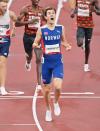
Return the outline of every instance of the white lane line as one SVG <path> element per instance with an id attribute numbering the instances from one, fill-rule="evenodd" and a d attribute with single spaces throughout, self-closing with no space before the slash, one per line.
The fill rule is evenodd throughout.
<path id="1" fill-rule="evenodd" d="M 10 91 L 9 90 L 8 95 L 4 96 L 0 96 L 0 98 L 9 98 L 13 97 L 18 98 L 32 98 L 32 96 L 26 96 L 21 94 L 24 94 L 24 92 L 20 91 Z M 96 93 L 90 92 L 62 92 L 61 95 L 94 95 Z M 51 92 L 51 95 L 55 94 L 53 93 L 55 92 Z M 37 96 L 40 97 L 41 99 L 41 96 Z M 20 95 L 20 96 L 19 97 L 19 95 Z M 22 96 L 21 97 L 21 95 L 22 95 Z"/>
<path id="2" fill-rule="evenodd" d="M 90 92 L 63 92 L 60 94 L 65 95 L 71 94 L 70 95 L 72 94 L 73 95 L 83 95 L 81 94 L 87 95 L 91 95 L 96 93 Z M 51 92 L 51 94 L 54 94 L 54 92 Z"/>
<path id="3" fill-rule="evenodd" d="M 21 91 L 10 91 L 9 90 L 8 95 L 23 95 L 25 93 Z"/>
<path id="4" fill-rule="evenodd" d="M 22 95 L 25 93 L 21 91 L 10 91 L 6 93 L 8 94 L 7 95 L 15 96 Z M 1 96 L 1 91 L 0 94 Z"/>
<path id="5" fill-rule="evenodd" d="M 36 103 L 38 96 L 38 89 L 36 87 L 35 92 L 33 97 L 32 106 L 32 111 L 33 117 L 37 127 L 39 130 L 39 131 L 43 131 L 42 127 L 41 126 L 37 117 L 36 108 Z"/>
<path id="6" fill-rule="evenodd" d="M 0 124 L 0 126 L 36 126 L 36 124 L 23 124 L 11 123 L 12 124 L 8 123 L 6 124 L 5 122 L 4 124 Z"/>
<path id="7" fill-rule="evenodd" d="M 73 95 L 69 96 L 64 96 L 62 94 L 60 98 L 65 99 L 77 99 L 75 98 L 80 99 L 100 99 L 100 96 L 71 96 Z M 34 99 L 37 97 L 33 96 L 35 97 L 31 96 L 12 96 L 8 97 L 7 95 L 7 97 L 3 96 L 1 98 L 0 96 L 0 100 L 12 100 L 19 99 L 17 100 L 24 99 L 33 99 L 34 97 Z M 39 99 L 43 99 L 43 96 L 38 96 L 37 98 Z M 54 96 L 51 96 L 51 98 L 54 98 Z"/>

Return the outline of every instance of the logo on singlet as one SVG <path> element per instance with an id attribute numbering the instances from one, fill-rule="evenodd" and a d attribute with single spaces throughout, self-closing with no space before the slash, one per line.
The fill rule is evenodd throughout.
<path id="1" fill-rule="evenodd" d="M 88 17 L 90 13 L 89 10 L 89 2 L 83 3 L 80 1 L 78 1 L 78 16 L 87 16 Z"/>
<path id="2" fill-rule="evenodd" d="M 60 35 L 56 35 L 54 36 L 45 36 L 45 40 L 49 40 L 47 41 L 52 40 L 59 40 L 60 39 Z"/>
<path id="3" fill-rule="evenodd" d="M 7 35 L 7 33 L 9 30 L 9 25 L 0 25 L 0 35 L 2 36 Z"/>
<path id="4" fill-rule="evenodd" d="M 41 24 L 40 20 L 41 21 L 39 16 L 36 16 L 30 15 L 28 20 L 30 21 L 33 20 L 34 22 L 34 19 L 38 19 L 38 21 L 37 22 L 32 24 L 28 24 L 28 27 L 31 28 L 36 27 L 34 28 L 39 28 L 40 26 L 40 22 Z"/>

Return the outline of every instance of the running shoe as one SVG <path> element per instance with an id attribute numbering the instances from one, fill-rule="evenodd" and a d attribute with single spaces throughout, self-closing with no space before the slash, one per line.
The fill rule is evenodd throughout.
<path id="1" fill-rule="evenodd" d="M 84 70 L 85 72 L 89 72 L 90 71 L 90 67 L 89 64 L 84 64 Z"/>
<path id="2" fill-rule="evenodd" d="M 27 62 L 26 60 L 25 67 L 27 71 L 30 71 L 31 69 L 31 63 L 27 63 Z"/>
<path id="3" fill-rule="evenodd" d="M 4 87 L 1 87 L 0 90 L 1 95 L 7 95 L 8 94 Z"/>
<path id="4" fill-rule="evenodd" d="M 61 114 L 61 110 L 59 104 L 58 103 L 54 103 L 54 113 L 57 117 L 58 116 Z"/>
<path id="5" fill-rule="evenodd" d="M 47 110 L 46 112 L 45 121 L 49 122 L 52 121 L 52 117 L 51 110 Z"/>

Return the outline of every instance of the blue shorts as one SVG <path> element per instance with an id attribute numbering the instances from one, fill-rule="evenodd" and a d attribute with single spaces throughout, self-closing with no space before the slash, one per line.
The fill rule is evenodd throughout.
<path id="1" fill-rule="evenodd" d="M 7 41 L 3 43 L 0 43 L 0 56 L 3 56 L 8 57 L 10 44 L 10 39 L 11 38 L 7 39 Z"/>
<path id="2" fill-rule="evenodd" d="M 59 78 L 63 79 L 64 74 L 63 71 L 63 64 L 62 60 L 56 61 L 58 62 L 52 61 L 46 61 L 44 58 L 44 62 L 42 64 L 42 79 L 44 84 L 50 84 L 52 77 L 55 78 Z"/>

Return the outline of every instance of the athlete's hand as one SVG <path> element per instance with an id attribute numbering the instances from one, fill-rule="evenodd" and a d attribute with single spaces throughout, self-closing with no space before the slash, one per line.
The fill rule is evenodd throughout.
<path id="1" fill-rule="evenodd" d="M 32 47 L 35 48 L 40 48 L 40 45 L 36 44 L 38 43 L 33 43 Z"/>
<path id="2" fill-rule="evenodd" d="M 71 45 L 67 43 L 66 45 L 66 49 L 67 51 L 71 50 L 72 46 Z"/>
<path id="3" fill-rule="evenodd" d="M 11 34 L 10 35 L 11 37 L 15 37 L 15 30 L 11 30 Z"/>
<path id="4" fill-rule="evenodd" d="M 70 17 L 73 18 L 75 17 L 75 14 L 73 13 L 71 13 Z"/>
<path id="5" fill-rule="evenodd" d="M 73 18 L 75 17 L 75 13 L 73 9 L 71 12 L 71 13 L 70 17 Z"/>
<path id="6" fill-rule="evenodd" d="M 70 17 L 73 18 L 74 18 L 76 13 L 77 13 L 77 9 L 73 9 L 72 8 Z"/>
<path id="7" fill-rule="evenodd" d="M 29 21 L 28 20 L 28 24 L 35 24 L 39 22 L 39 19 L 35 18 L 36 19 L 33 19 Z"/>
<path id="8" fill-rule="evenodd" d="M 71 50 L 72 47 L 71 44 L 70 44 L 67 42 L 62 42 L 62 45 L 65 47 L 67 51 Z"/>
<path id="9" fill-rule="evenodd" d="M 97 14 L 95 15 L 100 15 L 100 8 L 97 8 L 94 6 L 91 7 L 91 12 L 95 12 Z"/>

